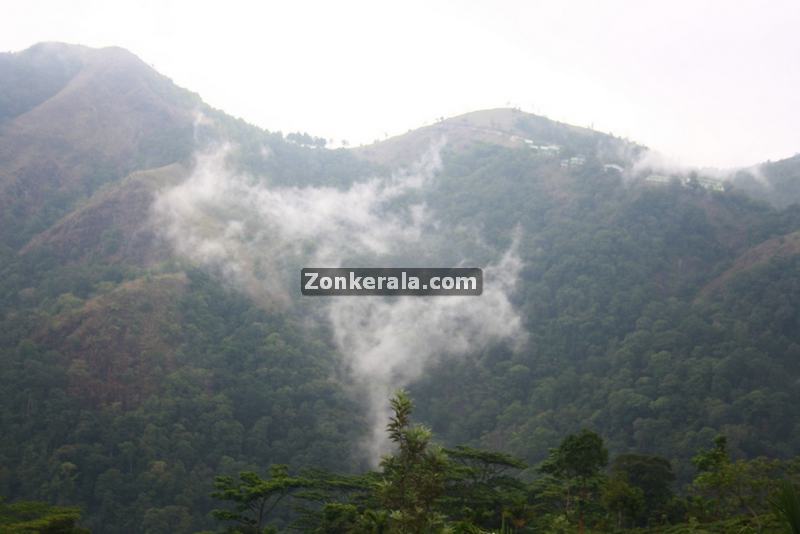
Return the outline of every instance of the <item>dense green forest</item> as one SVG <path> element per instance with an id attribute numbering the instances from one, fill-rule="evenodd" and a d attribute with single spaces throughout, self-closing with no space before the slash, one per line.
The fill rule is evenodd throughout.
<path id="1" fill-rule="evenodd" d="M 308 469 L 292 475 L 286 465 L 274 465 L 264 479 L 254 472 L 216 477 L 214 497 L 226 505 L 211 513 L 235 532 L 277 532 L 279 527 L 318 533 L 431 532 L 477 534 L 485 532 L 517 533 L 530 532 L 600 532 L 647 531 L 679 533 L 700 532 L 797 532 L 800 527 L 800 493 L 795 490 L 800 458 L 785 461 L 765 459 L 731 460 L 725 436 L 718 436 L 710 448 L 698 451 L 691 461 L 697 471 L 686 496 L 677 496 L 673 488 L 675 477 L 670 462 L 658 456 L 625 453 L 611 460 L 601 436 L 587 429 L 568 436 L 548 452 L 546 458 L 533 468 L 511 455 L 461 446 L 449 449 L 434 443 L 430 429 L 411 422 L 413 403 L 402 390 L 392 399 L 392 415 L 386 429 L 396 451 L 382 459 L 379 470 L 353 476 Z M 286 526 L 273 512 L 288 501 L 293 505 L 295 521 Z M 528 470 L 532 476 L 520 476 Z"/>
<path id="2" fill-rule="evenodd" d="M 193 532 L 226 529 L 257 500 L 280 501 L 259 526 L 320 532 L 561 532 L 645 529 L 661 532 L 779 532 L 783 515 L 772 508 L 791 501 L 800 448 L 800 212 L 789 186 L 800 179 L 790 161 L 765 171 L 787 186 L 779 206 L 734 181 L 717 191 L 676 172 L 667 183 L 653 183 L 632 162 L 644 148 L 618 138 L 511 110 L 494 110 L 458 117 L 369 147 L 330 150 L 308 134 L 266 132 L 208 107 L 124 51 L 49 45 L 1 58 L 0 109 L 0 492 L 0 524 L 23 531 L 30 521 L 74 532 Z M 368 385 L 354 382 L 323 303 L 305 300 L 289 285 L 287 302 L 233 281 L 223 264 L 204 263 L 166 240 L 153 216 L 154 198 L 193 177 L 203 152 L 227 143 L 226 167 L 245 177 L 234 193 L 303 189 L 336 197 L 385 183 L 397 185 L 440 138 L 439 162 L 427 178 L 388 198 L 374 220 L 401 221 L 409 206 L 424 205 L 430 237 L 382 256 L 358 250 L 345 259 L 411 265 L 423 260 L 488 266 L 513 248 L 522 264 L 510 300 L 525 335 L 522 344 L 500 339 L 426 361 L 422 371 L 404 386 L 418 404 L 414 416 L 431 430 L 411 424 L 408 397 L 395 397 L 390 452 L 378 466 L 361 445 L 373 425 Z M 298 250 L 275 247 L 278 228 L 256 229 L 244 223 L 240 234 L 255 244 L 254 283 L 291 279 L 318 244 L 312 240 Z M 198 221 L 203 232 L 225 234 L 233 208 L 211 206 Z M 87 97 L 106 118 L 104 131 L 86 117 Z M 55 132 L 51 117 L 69 115 L 73 128 Z M 38 89 L 20 94 L 15 81 L 25 77 Z M 121 80 L 138 91 L 113 91 Z M 558 144 L 558 153 L 531 147 Z"/>
<path id="3" fill-rule="evenodd" d="M 696 474 L 683 495 L 674 492 L 675 475 L 670 462 L 662 457 L 632 453 L 619 454 L 612 460 L 601 436 L 586 429 L 565 437 L 536 467 L 508 454 L 462 446 L 446 449 L 435 442 L 429 428 L 412 422 L 413 403 L 406 393 L 400 390 L 391 400 L 392 413 L 385 430 L 395 450 L 383 457 L 378 470 L 352 474 L 305 466 L 293 473 L 287 465 L 272 464 L 264 477 L 253 471 L 215 477 L 212 496 L 220 507 L 210 512 L 226 532 L 246 534 L 297 531 L 317 533 L 446 533 L 605 532 L 724 533 L 728 532 L 793 533 L 800 529 L 800 493 L 795 486 L 800 474 L 800 457 L 784 460 L 761 458 L 732 460 L 725 436 L 717 436 L 711 447 L 701 450 L 690 460 Z M 9 532 L 89 532 L 77 526 L 81 510 L 22 501 L 11 505 L 0 503 L 0 526 Z M 151 510 L 144 524 L 148 532 L 171 532 L 189 529 L 192 518 L 170 507 L 155 513 Z"/>

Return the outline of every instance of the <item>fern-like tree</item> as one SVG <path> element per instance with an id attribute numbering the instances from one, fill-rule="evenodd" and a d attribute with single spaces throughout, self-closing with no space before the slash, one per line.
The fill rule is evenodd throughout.
<path id="1" fill-rule="evenodd" d="M 381 463 L 382 479 L 378 486 L 378 497 L 383 507 L 389 511 L 392 532 L 415 534 L 439 531 L 444 525 L 444 517 L 439 511 L 438 505 L 444 493 L 448 469 L 448 457 L 440 447 L 432 443 L 432 433 L 427 427 L 411 424 L 412 401 L 404 391 L 398 391 L 391 400 L 393 414 L 387 427 L 389 437 L 396 447 L 395 453 L 384 457 Z"/>
<path id="2" fill-rule="evenodd" d="M 786 534 L 800 534 L 800 493 L 791 482 L 784 480 L 779 483 L 778 490 L 770 501 L 773 511 L 781 523 Z"/>

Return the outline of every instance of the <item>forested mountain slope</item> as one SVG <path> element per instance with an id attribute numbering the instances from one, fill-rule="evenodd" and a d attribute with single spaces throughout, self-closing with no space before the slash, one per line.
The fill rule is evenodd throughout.
<path id="1" fill-rule="evenodd" d="M 737 187 L 752 196 L 766 201 L 780 208 L 784 208 L 800 201 L 800 154 L 788 158 L 773 162 L 767 162 L 749 169 L 742 170 L 733 176 L 732 181 Z"/>
<path id="2" fill-rule="evenodd" d="M 0 63 L 0 79 L 5 80 L 0 90 L 10 103 L 3 113 L 0 132 L 0 207 L 3 211 L 2 243 L 17 247 L 34 233 L 43 230 L 102 185 L 120 179 L 134 170 L 164 165 L 191 154 L 193 114 L 200 101 L 195 95 L 179 89 L 127 51 L 120 49 L 94 49 L 56 44 L 43 44 L 18 54 L 6 55 Z M 30 93 L 41 97 L 16 106 L 14 75 L 28 68 L 40 76 L 29 81 L 37 88 Z M 42 56 L 46 57 L 47 67 L 41 68 Z"/>
<path id="3" fill-rule="evenodd" d="M 0 55 L 0 234 L 0 495 L 85 507 L 88 526 L 99 532 L 180 531 L 209 528 L 213 475 L 263 470 L 272 463 L 357 470 L 374 461 L 364 448 L 376 415 L 368 377 L 383 387 L 407 386 L 418 403 L 417 416 L 449 444 L 467 443 L 513 453 L 534 465 L 568 433 L 587 427 L 603 435 L 613 453 L 633 451 L 667 457 L 683 483 L 691 474 L 690 456 L 724 432 L 734 456 L 794 456 L 800 449 L 800 251 L 800 211 L 796 204 L 773 207 L 732 186 L 719 191 L 690 176 L 654 180 L 635 163 L 644 148 L 623 139 L 512 110 L 488 110 L 458 117 L 363 148 L 329 150 L 258 129 L 212 109 L 125 51 L 44 43 L 22 53 Z M 298 297 L 295 268 L 321 258 L 349 263 L 478 265 L 512 279 L 485 309 L 478 306 L 461 329 L 487 322 L 488 335 L 466 336 L 450 323 L 436 335 L 408 317 L 436 318 L 456 312 L 445 303 L 418 303 L 404 315 L 390 304 L 374 307 L 372 317 L 409 320 L 396 329 L 378 330 L 385 338 L 348 341 L 349 326 L 363 309 Z M 382 374 L 359 354 L 398 355 Z M 514 326 L 507 332 L 491 321 L 493 314 Z"/>

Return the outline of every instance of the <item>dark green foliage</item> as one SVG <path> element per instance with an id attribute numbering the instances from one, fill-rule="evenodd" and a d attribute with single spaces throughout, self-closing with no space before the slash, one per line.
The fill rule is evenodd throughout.
<path id="1" fill-rule="evenodd" d="M 800 351 L 797 303 L 800 299 L 798 258 L 779 258 L 739 275 L 719 294 L 699 297 L 701 287 L 731 263 L 740 251 L 771 236 L 800 228 L 796 217 L 737 197 L 678 188 L 643 189 L 626 186 L 616 177 L 587 168 L 551 181 L 553 163 L 522 150 L 486 147 L 446 155 L 442 174 L 426 193 L 428 205 L 444 221 L 480 226 L 485 247 L 474 249 L 476 257 L 491 257 L 511 244 L 514 225 L 523 227 L 518 250 L 526 263 L 515 299 L 532 341 L 522 352 L 497 347 L 433 368 L 411 388 L 420 403 L 419 418 L 432 426 L 445 443 L 500 447 L 535 466 L 563 436 L 589 425 L 603 434 L 612 453 L 638 451 L 670 459 L 680 486 L 692 480 L 691 456 L 721 430 L 728 434 L 731 455 L 788 457 L 800 446 L 794 394 Z M 205 528 L 213 473 L 231 474 L 275 463 L 358 468 L 351 451 L 363 427 L 362 412 L 335 379 L 337 357 L 325 329 L 310 329 L 301 315 L 262 310 L 205 273 L 189 270 L 190 284 L 173 323 L 163 325 L 175 342 L 150 385 L 155 393 L 135 407 L 86 405 L 68 384 L 84 371 L 35 336 L 42 324 L 113 286 L 147 275 L 143 268 L 94 262 L 62 267 L 60 258 L 44 254 L 25 256 L 6 248 L 0 254 L 1 341 L 4 438 L 0 439 L 0 486 L 8 495 L 84 505 L 91 526 L 107 525 L 105 531 L 139 531 L 143 525 L 183 524 L 187 512 L 193 529 Z M 262 141 L 245 144 L 236 156 L 243 169 L 279 182 L 328 183 L 338 186 L 369 172 L 347 152 L 310 150 L 269 134 L 270 158 L 258 156 Z M 455 483 L 441 505 L 451 517 L 498 529 L 503 511 L 525 520 L 532 505 L 500 477 L 492 490 L 474 492 L 472 474 Z M 655 522 L 674 508 L 636 512 L 639 485 L 617 486 L 616 502 L 625 512 L 627 525 Z M 742 228 L 724 228 L 708 214 L 710 209 L 732 213 Z M 349 511 L 330 509 L 329 521 L 345 521 Z M 442 256 L 460 249 L 452 239 Z M 101 237 L 113 248 L 113 232 Z M 607 494 L 592 490 L 594 503 Z"/>
<path id="2" fill-rule="evenodd" d="M 626 515 L 641 527 L 651 523 L 656 524 L 661 523 L 668 514 L 668 506 L 673 497 L 672 486 L 675 480 L 671 464 L 662 457 L 634 454 L 622 454 L 615 458 L 611 467 L 611 476 L 609 482 L 609 486 L 615 485 L 616 490 L 622 492 L 617 496 L 622 498 Z"/>
<path id="3" fill-rule="evenodd" d="M 777 515 L 787 534 L 800 534 L 800 494 L 792 483 L 788 481 L 782 481 L 780 485 L 777 493 L 770 502 L 776 515 Z"/>
<path id="4" fill-rule="evenodd" d="M 674 479 L 670 463 L 659 457 L 635 454 L 619 455 L 607 475 L 604 469 L 608 458 L 601 436 L 587 430 L 566 437 L 536 470 L 544 476 L 528 481 L 518 475 L 526 464 L 506 454 L 465 447 L 441 449 L 432 442 L 430 431 L 411 422 L 412 403 L 402 390 L 391 401 L 393 412 L 386 430 L 396 449 L 381 462 L 380 470 L 357 476 L 310 470 L 298 477 L 289 477 L 286 466 L 272 466 L 270 478 L 262 479 L 252 472 L 241 472 L 237 483 L 232 477 L 217 477 L 214 498 L 235 504 L 235 510 L 214 510 L 213 515 L 219 520 L 239 522 L 234 532 L 275 532 L 264 520 L 282 499 L 293 496 L 296 519 L 290 528 L 304 532 L 354 534 L 381 533 L 450 533 L 605 532 L 654 532 L 679 534 L 693 532 L 753 532 L 768 533 L 795 532 L 800 501 L 793 485 L 780 477 L 798 475 L 799 458 L 789 462 L 757 460 L 730 462 L 722 436 L 711 449 L 699 451 L 694 460 L 698 470 L 689 498 L 675 498 L 670 487 Z M 713 500 L 703 496 L 709 487 L 718 493 Z"/>
<path id="5" fill-rule="evenodd" d="M 550 163 L 524 151 L 485 146 L 472 152 L 446 155 L 444 170 L 427 194 L 429 206 L 448 222 L 479 225 L 486 247 L 474 253 L 488 257 L 511 244 L 513 225 L 523 226 L 519 250 L 526 263 L 515 299 L 532 340 L 520 353 L 499 346 L 431 369 L 412 389 L 420 404 L 418 417 L 432 426 L 445 443 L 501 447 L 535 465 L 565 436 L 588 424 L 603 434 L 612 453 L 640 451 L 670 459 L 680 486 L 692 480 L 691 456 L 721 430 L 727 434 L 733 456 L 789 456 L 799 447 L 794 394 L 800 351 L 798 258 L 779 258 L 741 274 L 717 295 L 697 297 L 701 286 L 722 271 L 743 248 L 800 227 L 791 212 L 779 213 L 734 195 L 720 197 L 681 188 L 637 189 L 589 168 L 549 184 Z M 207 274 L 193 270 L 175 322 L 163 325 L 176 344 L 151 385 L 157 393 L 134 408 L 85 405 L 67 385 L 83 371 L 51 347 L 32 340 L 41 324 L 112 286 L 147 275 L 142 268 L 96 262 L 68 267 L 46 254 L 20 256 L 12 249 L 1 251 L 2 348 L 4 405 L 1 486 L 9 495 L 83 504 L 92 526 L 118 524 L 119 531 L 140 530 L 143 521 L 181 524 L 188 509 L 193 529 L 206 527 L 212 473 L 234 473 L 276 463 L 358 468 L 351 454 L 362 425 L 361 410 L 334 379 L 337 357 L 324 329 L 310 329 L 301 316 L 262 310 Z M 347 153 L 312 150 L 288 143 L 270 133 L 271 158 L 258 157 L 261 142 L 242 146 L 240 166 L 281 183 L 292 180 L 292 170 L 307 183 L 322 183 L 329 168 L 334 185 L 368 172 Z M 533 505 L 515 497 L 498 506 L 498 495 L 516 494 L 514 487 L 496 486 L 497 495 L 481 490 L 477 500 L 463 479 L 443 501 L 447 514 L 489 528 L 498 528 L 502 511 L 518 510 L 521 522 Z M 671 506 L 626 517 L 627 525 L 650 523 L 676 513 Z M 629 511 L 637 508 L 636 484 L 618 487 L 616 503 Z M 743 229 L 722 227 L 708 216 L 708 208 L 733 212 Z M 73 477 L 63 463 L 78 466 Z M 102 238 L 113 246 L 113 233 Z M 328 510 L 331 522 L 340 511 Z"/>
<path id="6" fill-rule="evenodd" d="M 614 518 L 615 516 L 614 524 L 617 528 L 621 528 L 634 525 L 638 522 L 642 515 L 648 511 L 646 507 L 644 493 L 641 488 L 634 486 L 627 481 L 625 477 L 618 475 L 610 477 L 607 482 L 603 494 L 602 499 L 603 505 Z"/>
<path id="7" fill-rule="evenodd" d="M 399 397 L 393 435 L 399 450 L 375 473 L 358 478 L 318 476 L 293 499 L 304 504 L 308 529 L 318 532 L 373 532 L 401 526 L 463 529 L 575 532 L 581 516 L 593 528 L 648 526 L 694 519 L 710 532 L 769 527 L 767 504 L 777 476 L 796 477 L 785 461 L 800 451 L 800 415 L 797 405 L 800 360 L 800 256 L 790 248 L 778 255 L 754 247 L 800 231 L 800 208 L 776 209 L 733 191 L 710 192 L 692 183 L 648 186 L 604 169 L 603 163 L 627 164 L 639 148 L 612 137 L 521 115 L 517 127 L 537 143 L 560 143 L 561 155 L 485 144 L 446 147 L 438 176 L 397 203 L 425 202 L 441 237 L 437 258 L 444 264 L 494 262 L 514 241 L 524 266 L 512 298 L 530 342 L 517 351 L 500 344 L 434 365 L 410 388 L 421 407 L 415 416 L 435 430 L 445 447 L 432 443 L 430 429 L 408 423 L 406 401 Z M 254 303 L 220 279 L 171 258 L 161 265 L 118 263 L 110 258 L 125 245 L 120 228 L 97 228 L 98 255 L 86 259 L 49 250 L 22 252 L 27 242 L 103 190 L 113 189 L 132 170 L 190 159 L 193 150 L 233 141 L 230 163 L 249 179 L 266 185 L 345 187 L 373 176 L 380 169 L 346 150 L 324 150 L 322 140 L 303 134 L 269 133 L 202 105 L 197 97 L 149 74 L 136 94 L 152 94 L 184 120 L 167 123 L 138 139 L 134 153 L 112 161 L 91 149 L 77 156 L 59 144 L 44 143 L 25 160 L 44 164 L 10 181 L 0 195 L 0 494 L 84 508 L 87 525 L 101 532 L 187 532 L 211 527 L 213 477 L 259 471 L 269 465 L 311 466 L 355 472 L 365 466 L 356 446 L 366 429 L 365 411 L 340 376 L 340 363 L 327 326 L 310 324 L 307 304 L 282 308 L 270 302 Z M 77 58 L 54 56 L 44 46 L 14 57 L 0 55 L 0 122 L 5 124 L 56 94 L 80 68 Z M 170 314 L 155 308 L 157 285 L 128 310 L 124 287 L 155 276 L 187 274 L 186 288 L 169 301 Z M 787 202 L 797 191 L 795 158 L 766 169 Z M 107 295 L 100 329 L 60 329 L 74 319 L 84 317 Z M 721 432 L 728 440 L 699 456 L 697 475 L 689 460 Z M 288 505 L 273 509 L 274 525 L 285 526 L 294 518 Z M 129 355 L 128 346 L 148 339 L 154 331 L 161 343 Z M 214 125 L 193 125 L 186 112 L 202 109 Z M 559 159 L 575 155 L 587 158 L 580 167 L 562 168 Z M 764 257 L 744 266 L 736 262 L 750 253 Z M 75 171 L 71 186 L 58 171 L 63 167 Z M 606 448 L 617 458 L 605 473 Z M 523 467 L 544 462 L 542 476 Z M 5 148 L 4 158 L 19 154 L 18 147 Z M 589 426 L 605 439 L 579 432 Z M 158 316 L 157 329 L 143 329 Z M 110 394 L 93 395 L 101 384 Z"/>
<path id="8" fill-rule="evenodd" d="M 588 430 L 584 430 L 577 434 L 571 435 L 564 439 L 557 449 L 551 450 L 549 457 L 538 469 L 543 473 L 562 479 L 577 479 L 583 483 L 596 476 L 608 464 L 608 452 L 603 445 L 602 438 L 594 432 Z"/>
<path id="9" fill-rule="evenodd" d="M 692 460 L 699 472 L 692 483 L 693 492 L 697 495 L 694 505 L 698 516 L 707 519 L 719 519 L 739 514 L 749 514 L 756 525 L 761 526 L 763 512 L 768 508 L 767 504 L 771 492 L 775 490 L 775 480 L 788 473 L 786 467 L 779 461 L 761 457 L 750 460 L 733 460 L 728 452 L 726 436 L 718 436 L 714 441 L 714 447 L 707 450 L 701 450 Z M 792 470 L 790 464 L 788 472 Z"/>
<path id="10" fill-rule="evenodd" d="M 401 391 L 391 401 L 393 414 L 387 427 L 388 437 L 397 448 L 397 452 L 384 458 L 381 463 L 382 479 L 377 488 L 378 498 L 381 504 L 389 513 L 393 527 L 393 531 L 405 533 L 427 532 L 432 531 L 443 521 L 437 512 L 439 501 L 444 494 L 447 470 L 447 457 L 443 450 L 431 442 L 432 433 L 428 429 L 420 425 L 412 425 L 410 419 L 412 407 L 411 401 L 405 393 Z"/>
<path id="11" fill-rule="evenodd" d="M 98 532 L 144 532 L 144 525 L 154 532 L 183 532 L 201 529 L 212 523 L 207 514 L 213 505 L 209 497 L 214 473 L 231 474 L 279 461 L 297 465 L 354 466 L 347 444 L 357 438 L 353 404 L 330 379 L 333 366 L 332 350 L 320 334 L 311 337 L 291 314 L 265 314 L 242 296 L 225 289 L 201 272 L 190 272 L 190 289 L 178 304 L 181 323 L 164 325 L 176 343 L 173 363 L 161 362 L 163 372 L 152 377 L 157 393 L 126 409 L 119 404 L 93 405 L 82 400 L 85 389 L 68 385 L 93 369 L 69 366 L 58 353 L 28 340 L 0 350 L 3 372 L 0 376 L 0 390 L 5 398 L 0 411 L 3 432 L 0 436 L 0 493 L 68 504 L 82 504 L 87 511 L 87 525 Z M 12 342 L 33 332 L 42 312 L 5 321 L 2 339 Z M 57 295 L 65 286 L 90 299 L 93 285 L 85 292 L 74 287 L 65 276 L 52 294 Z"/>
<path id="12" fill-rule="evenodd" d="M 463 447 L 446 451 L 434 443 L 429 430 L 411 422 L 412 402 L 401 390 L 391 401 L 393 413 L 387 426 L 388 438 L 394 446 L 393 453 L 384 457 L 377 472 L 370 472 L 360 476 L 337 475 L 318 471 L 304 474 L 302 479 L 292 479 L 303 491 L 295 493 L 296 498 L 307 502 L 298 506 L 298 519 L 294 526 L 306 532 L 323 533 L 401 533 L 482 532 L 481 528 L 498 529 L 508 522 L 523 527 L 530 519 L 526 484 L 512 475 L 526 465 L 515 458 L 505 454 Z M 234 484 L 231 478 L 217 479 L 229 492 L 215 492 L 214 497 L 252 503 L 252 492 L 230 491 Z M 263 480 L 250 473 L 241 473 L 250 488 L 272 488 L 272 479 Z M 230 514 L 214 513 L 220 519 L 238 519 Z"/>
<path id="13" fill-rule="evenodd" d="M 447 153 L 441 179 L 441 193 L 429 200 L 449 222 L 479 221 L 486 241 L 501 249 L 509 244 L 515 227 L 522 228 L 519 250 L 527 262 L 515 301 L 522 311 L 532 341 L 522 354 L 495 348 L 469 358 L 441 365 L 410 389 L 421 404 L 420 415 L 448 442 L 467 442 L 474 445 L 504 443 L 508 450 L 535 464 L 564 435 L 589 424 L 606 436 L 611 451 L 644 451 L 671 459 L 686 460 L 718 432 L 728 433 L 735 455 L 788 457 L 800 447 L 794 430 L 800 423 L 791 399 L 796 393 L 800 344 L 798 320 L 798 257 L 777 258 L 746 270 L 717 293 L 702 290 L 747 249 L 769 238 L 798 230 L 800 221 L 791 209 L 780 212 L 735 193 L 715 193 L 678 186 L 648 187 L 622 183 L 619 175 L 604 174 L 588 162 L 582 169 L 558 176 L 551 163 L 533 153 L 485 146 L 471 152 Z M 675 474 L 681 484 L 691 480 L 690 463 L 675 463 Z M 463 383 L 478 384 L 474 389 L 459 387 Z"/>
<path id="14" fill-rule="evenodd" d="M 217 476 L 214 483 L 215 489 L 211 497 L 224 501 L 229 501 L 233 506 L 233 510 L 227 509 L 214 509 L 211 514 L 218 520 L 238 523 L 238 530 L 246 534 L 270 531 L 267 527 L 270 515 L 273 511 L 286 497 L 310 485 L 310 480 L 288 476 L 288 467 L 281 465 L 273 465 L 270 469 L 270 475 L 268 479 L 263 479 L 253 472 L 240 472 L 238 482 L 229 476 Z"/>
<path id="15" fill-rule="evenodd" d="M 539 466 L 538 470 L 552 479 L 543 481 L 549 487 L 544 491 L 560 493 L 565 517 L 576 516 L 580 533 L 584 531 L 587 511 L 593 507 L 598 499 L 600 489 L 605 482 L 603 468 L 608 464 L 608 453 L 599 434 L 584 429 L 580 433 L 567 436 L 556 449 L 552 449 L 547 459 Z"/>
<path id="16" fill-rule="evenodd" d="M 451 449 L 445 449 L 451 464 L 446 500 L 443 506 L 450 517 L 485 528 L 499 528 L 505 519 L 521 525 L 530 520 L 526 486 L 514 475 L 528 467 L 525 463 L 510 455 L 461 446 Z"/>
<path id="17" fill-rule="evenodd" d="M 0 497 L 0 532 L 7 534 L 88 534 L 89 530 L 78 526 L 81 515 L 80 509 L 72 507 L 65 507 L 51 506 L 44 503 L 23 501 L 12 503 L 5 503 Z"/>

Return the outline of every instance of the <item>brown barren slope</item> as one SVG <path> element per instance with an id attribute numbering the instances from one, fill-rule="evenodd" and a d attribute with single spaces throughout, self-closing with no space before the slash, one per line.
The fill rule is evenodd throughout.
<path id="1" fill-rule="evenodd" d="M 93 49 L 53 44 L 74 51 L 72 59 L 80 62 L 80 68 L 56 94 L 21 114 L 0 124 L 0 212 L 13 211 L 16 229 L 7 222 L 0 230 L 0 240 L 21 246 L 20 228 L 43 229 L 102 185 L 122 178 L 135 170 L 156 167 L 171 163 L 190 153 L 195 112 L 201 104 L 197 96 L 177 87 L 167 78 L 159 74 L 131 53 L 118 48 Z"/>
<path id="2" fill-rule="evenodd" d="M 179 183 L 188 173 L 187 168 L 179 164 L 174 164 L 162 168 L 136 172 L 120 182 L 98 192 L 80 208 L 70 213 L 44 232 L 36 236 L 20 251 L 21 255 L 45 251 L 56 255 L 62 263 L 93 261 L 127 262 L 142 266 L 146 266 L 169 256 L 170 251 L 157 237 L 157 231 L 149 215 L 152 203 L 157 192 L 162 188 Z"/>
<path id="3" fill-rule="evenodd" d="M 36 335 L 36 341 L 60 352 L 67 361 L 70 393 L 93 404 L 119 402 L 128 407 L 135 406 L 156 390 L 160 376 L 174 367 L 174 349 L 180 341 L 180 316 L 178 305 L 181 295 L 185 292 L 188 281 L 184 272 L 138 279 L 123 284 L 106 293 L 76 305 L 52 318 Z M 59 300 L 69 300 L 69 295 Z"/>
<path id="4" fill-rule="evenodd" d="M 787 257 L 800 254 L 800 230 L 786 235 L 775 237 L 761 243 L 747 250 L 736 259 L 731 267 L 707 284 L 700 292 L 699 297 L 706 297 L 723 288 L 737 275 L 767 263 L 773 258 Z"/>

